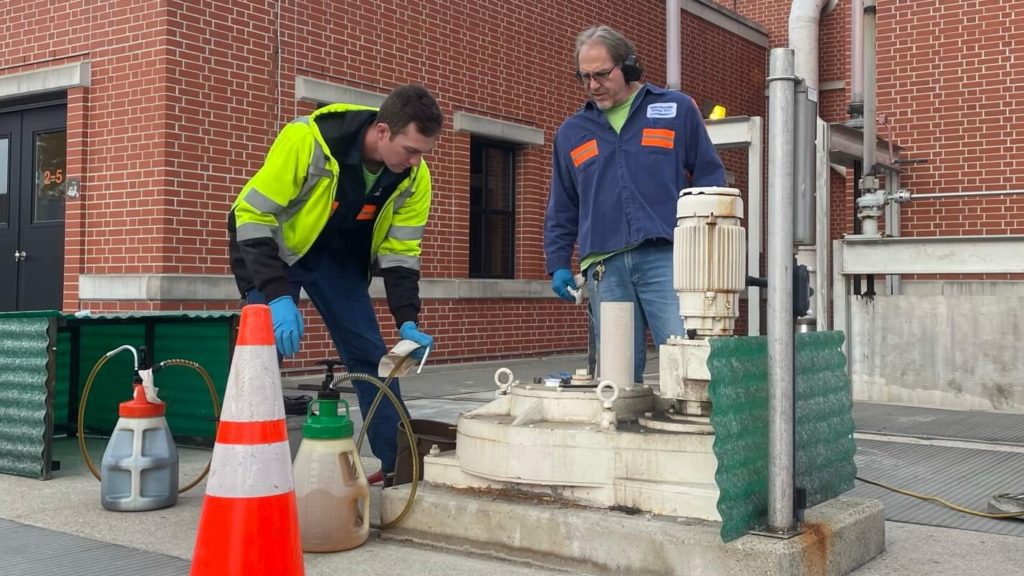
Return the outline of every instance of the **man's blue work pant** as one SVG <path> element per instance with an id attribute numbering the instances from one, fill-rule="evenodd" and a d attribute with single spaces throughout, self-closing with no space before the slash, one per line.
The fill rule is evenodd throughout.
<path id="1" fill-rule="evenodd" d="M 634 381 L 642 384 L 646 358 L 646 328 L 650 328 L 656 345 L 662 345 L 672 335 L 683 336 L 684 326 L 679 311 L 679 301 L 673 287 L 672 258 L 673 248 L 670 242 L 645 242 L 630 250 L 616 254 L 588 267 L 587 279 L 594 321 L 594 335 L 599 347 L 600 337 L 600 302 L 634 302 Z M 593 276 L 600 263 L 605 266 L 598 280 Z"/>
<path id="2" fill-rule="evenodd" d="M 367 269 L 358 259 L 314 249 L 288 269 L 288 276 L 294 286 L 294 298 L 298 301 L 299 286 L 304 289 L 319 312 L 333 340 L 341 359 L 350 373 L 366 373 L 376 376 L 379 362 L 387 352 L 368 290 Z M 369 424 L 366 432 L 373 454 L 380 459 L 385 474 L 394 471 L 397 448 L 397 427 L 400 420 L 397 410 L 387 398 L 383 396 Z M 353 384 L 356 391 L 361 415 L 365 418 L 379 390 L 374 384 L 364 380 L 354 380 Z M 403 410 L 408 416 L 408 411 L 401 399 L 399 380 L 395 378 L 388 387 L 400 401 Z"/>

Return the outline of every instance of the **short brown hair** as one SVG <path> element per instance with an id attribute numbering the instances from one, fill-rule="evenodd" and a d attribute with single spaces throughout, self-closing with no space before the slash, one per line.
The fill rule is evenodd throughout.
<path id="1" fill-rule="evenodd" d="M 436 100 L 427 89 L 421 86 L 409 84 L 400 86 L 393 90 L 380 107 L 377 117 L 377 122 L 386 123 L 389 127 L 393 138 L 410 124 L 414 123 L 418 131 L 424 136 L 433 137 L 440 133 L 443 123 L 443 115 Z"/>

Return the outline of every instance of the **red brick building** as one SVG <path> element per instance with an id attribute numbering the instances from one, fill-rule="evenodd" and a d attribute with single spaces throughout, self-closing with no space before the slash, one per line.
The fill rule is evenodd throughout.
<path id="1" fill-rule="evenodd" d="M 543 270 L 542 227 L 554 131 L 584 98 L 573 77 L 573 42 L 577 31 L 601 22 L 623 30 L 636 44 L 649 81 L 665 84 L 666 4 L 656 0 L 533 2 L 355 2 L 162 0 L 127 2 L 8 0 L 0 10 L 0 157 L 0 170 L 6 178 L 0 199 L 0 310 L 51 308 L 113 312 L 235 309 L 240 303 L 227 266 L 226 211 L 241 186 L 257 167 L 282 124 L 330 101 L 378 102 L 395 84 L 418 82 L 435 92 L 448 120 L 437 148 L 428 159 L 434 179 L 434 207 L 424 243 L 423 325 L 437 340 L 436 359 L 476 359 L 577 351 L 587 346 L 583 311 L 554 299 Z M 1024 72 L 1010 63 L 1024 55 L 1024 37 L 1011 27 L 1018 2 L 879 2 L 879 111 L 890 117 L 891 137 L 913 157 L 929 157 L 929 164 L 908 166 L 905 183 L 936 190 L 991 184 L 1008 188 L 1024 184 L 1024 141 L 1007 118 L 1021 115 L 1023 104 L 1011 94 Z M 682 5 L 682 88 L 699 102 L 707 98 L 725 104 L 730 115 L 766 116 L 765 83 L 769 47 L 785 46 L 790 2 L 779 0 L 683 0 Z M 905 219 L 905 234 L 947 234 L 965 229 L 997 234 L 1020 229 L 1024 204 L 1012 198 L 963 200 L 953 216 L 948 201 L 918 204 Z M 820 22 L 821 117 L 832 122 L 845 120 L 849 93 L 849 4 L 844 0 Z M 334 354 L 321 323 L 306 303 L 307 334 L 297 366 Z M 833 235 L 848 231 L 852 220 L 851 179 L 833 175 Z M 722 154 L 738 188 L 746 190 L 745 154 L 728 150 Z M 397 335 L 382 298 L 377 307 L 388 341 Z"/>

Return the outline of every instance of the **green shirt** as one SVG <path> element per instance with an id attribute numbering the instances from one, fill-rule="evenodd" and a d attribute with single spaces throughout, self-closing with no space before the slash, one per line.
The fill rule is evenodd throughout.
<path id="1" fill-rule="evenodd" d="M 618 134 L 627 119 L 629 111 L 638 91 L 633 92 L 625 102 L 621 104 L 604 111 L 607 119 L 609 123 Z"/>
<path id="2" fill-rule="evenodd" d="M 364 194 L 369 194 L 379 177 L 383 171 L 383 166 L 375 173 L 369 171 L 363 164 L 362 169 L 364 184 Z"/>

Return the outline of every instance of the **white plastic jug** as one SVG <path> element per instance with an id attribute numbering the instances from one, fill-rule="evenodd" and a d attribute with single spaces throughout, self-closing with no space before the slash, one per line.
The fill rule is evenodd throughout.
<path id="1" fill-rule="evenodd" d="M 293 467 L 300 530 L 303 552 L 329 552 L 345 550 L 360 546 L 366 541 L 369 533 L 369 486 L 352 437 L 353 425 L 349 419 L 347 402 L 333 398 L 321 398 L 311 402 L 307 409 L 307 421 L 303 429 L 303 437 Z M 338 414 L 339 403 L 344 404 L 345 415 Z M 319 406 L 318 413 L 313 412 L 314 404 Z"/>
<path id="2" fill-rule="evenodd" d="M 175 444 L 165 418 L 165 405 L 161 402 L 148 402 L 142 385 L 135 385 L 133 400 L 122 402 L 119 407 L 119 418 L 103 455 L 101 467 L 101 503 L 104 509 L 115 511 L 145 511 L 168 507 L 176 504 L 178 492 L 178 456 Z"/>

